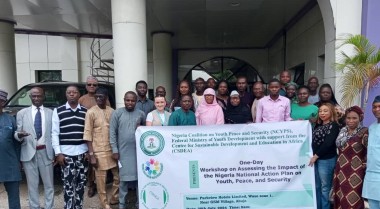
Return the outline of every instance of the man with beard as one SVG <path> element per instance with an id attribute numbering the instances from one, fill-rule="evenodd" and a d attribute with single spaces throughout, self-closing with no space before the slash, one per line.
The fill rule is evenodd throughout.
<path id="1" fill-rule="evenodd" d="M 141 80 L 136 83 L 136 89 L 135 89 L 137 93 L 136 109 L 138 109 L 144 112 L 145 114 L 145 116 L 150 112 L 155 109 L 154 102 L 147 97 L 148 86 L 146 82 L 142 80 Z"/>
<path id="2" fill-rule="evenodd" d="M 66 96 L 67 100 L 66 104 L 54 109 L 52 119 L 52 145 L 55 152 L 56 159 L 55 160 L 61 167 L 64 190 L 64 209 L 79 209 L 83 208 L 83 196 L 86 183 L 86 176 L 88 167 L 87 154 L 88 148 L 86 143 L 83 139 L 85 120 L 87 109 L 79 104 L 78 100 L 81 95 L 77 86 L 71 85 L 66 88 Z"/>
<path id="3" fill-rule="evenodd" d="M 112 114 L 110 124 L 110 143 L 112 148 L 113 158 L 119 161 L 119 177 L 120 181 L 119 188 L 119 209 L 126 209 L 126 201 L 125 199 L 128 192 L 128 185 L 134 184 L 137 180 L 137 166 L 136 145 L 135 132 L 138 126 L 145 125 L 145 119 L 146 117 L 143 111 L 139 110 L 136 106 L 137 96 L 135 92 L 129 91 L 124 94 L 124 103 L 125 107 L 117 108 Z"/>
<path id="4" fill-rule="evenodd" d="M 248 92 L 247 93 L 247 88 L 248 84 L 247 79 L 245 76 L 239 76 L 237 79 L 236 84 L 237 90 L 239 94 L 240 99 L 240 103 L 244 106 L 246 106 L 250 109 L 252 105 L 254 98 L 252 94 Z"/>
<path id="5" fill-rule="evenodd" d="M 203 98 L 203 94 L 206 86 L 205 80 L 203 78 L 199 77 L 194 81 L 195 87 L 196 92 L 192 93 L 193 101 L 194 102 L 193 104 L 195 109 L 200 105 Z"/>

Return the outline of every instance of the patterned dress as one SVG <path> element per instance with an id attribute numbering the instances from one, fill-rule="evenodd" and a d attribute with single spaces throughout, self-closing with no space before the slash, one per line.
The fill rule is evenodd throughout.
<path id="1" fill-rule="evenodd" d="M 365 172 L 365 167 L 367 150 L 368 136 L 368 129 L 363 126 L 357 133 L 350 137 L 348 139 L 344 146 L 338 147 L 339 154 L 334 174 L 333 187 L 334 209 L 365 209 L 364 202 L 362 197 L 362 191 L 363 183 Z M 340 134 L 344 134 L 343 129 Z"/>

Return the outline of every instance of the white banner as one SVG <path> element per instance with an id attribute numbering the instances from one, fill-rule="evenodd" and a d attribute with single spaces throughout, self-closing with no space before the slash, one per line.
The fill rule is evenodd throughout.
<path id="1" fill-rule="evenodd" d="M 139 197 L 140 208 L 155 209 L 222 209 L 299 208 L 316 209 L 315 192 L 314 168 L 307 166 L 312 155 L 311 142 L 311 124 L 306 121 L 294 121 L 292 122 L 209 126 L 192 126 L 170 127 L 166 126 L 144 127 L 139 127 L 136 132 Z"/>

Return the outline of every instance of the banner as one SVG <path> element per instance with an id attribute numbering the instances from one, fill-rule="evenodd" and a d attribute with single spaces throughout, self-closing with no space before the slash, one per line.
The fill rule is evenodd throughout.
<path id="1" fill-rule="evenodd" d="M 207 126 L 171 126 L 139 127 L 136 132 L 139 197 L 140 208 L 155 209 L 227 209 L 296 208 L 311 209 L 316 208 L 315 197 L 315 191 L 314 168 L 307 166 L 312 155 L 311 144 L 311 124 L 307 121 L 291 121 L 293 122 L 229 125 Z"/>

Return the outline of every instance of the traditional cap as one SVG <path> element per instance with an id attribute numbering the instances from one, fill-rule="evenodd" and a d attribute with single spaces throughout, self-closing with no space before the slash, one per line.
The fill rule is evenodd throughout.
<path id="1" fill-rule="evenodd" d="M 355 112 L 359 115 L 363 115 L 364 113 L 360 107 L 356 106 L 353 106 L 351 107 L 347 109 L 346 109 L 345 113 L 346 111 L 346 116 L 347 114 L 347 113 L 351 112 Z"/>
<path id="2" fill-rule="evenodd" d="M 380 102 L 380 95 L 379 95 L 375 97 L 373 103 L 377 103 Z"/>
<path id="3" fill-rule="evenodd" d="M 0 89 L 0 100 L 7 101 L 7 99 L 8 93 L 4 90 Z"/>
<path id="4" fill-rule="evenodd" d="M 233 90 L 230 95 L 230 97 L 237 96 L 239 96 L 239 93 L 235 90 Z"/>

